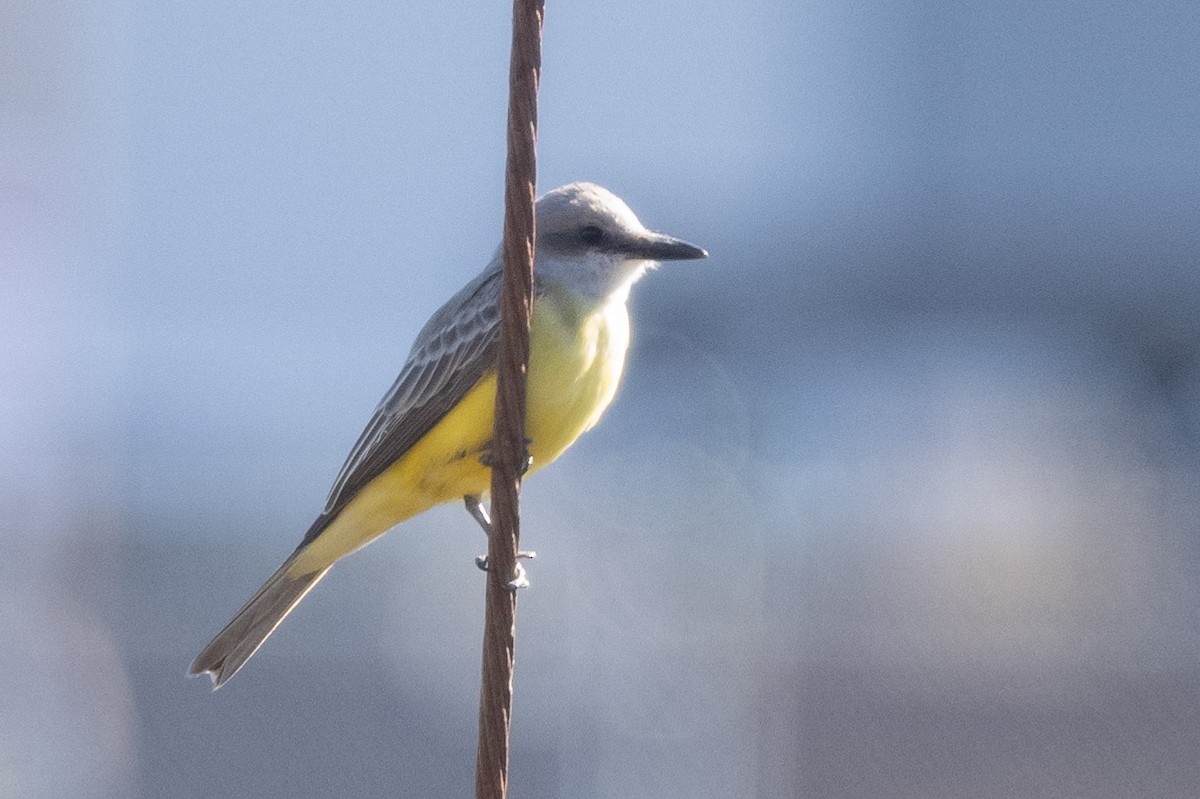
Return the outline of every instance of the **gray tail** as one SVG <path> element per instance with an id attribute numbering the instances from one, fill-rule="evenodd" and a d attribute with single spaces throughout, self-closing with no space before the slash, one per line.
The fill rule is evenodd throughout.
<path id="1" fill-rule="evenodd" d="M 195 659 L 189 668 L 189 674 L 195 676 L 206 672 L 211 676 L 214 691 L 233 677 L 254 654 L 288 614 L 328 571 L 328 567 L 304 575 L 290 576 L 286 573 L 293 559 L 289 558 L 263 585 L 253 597 Z"/>

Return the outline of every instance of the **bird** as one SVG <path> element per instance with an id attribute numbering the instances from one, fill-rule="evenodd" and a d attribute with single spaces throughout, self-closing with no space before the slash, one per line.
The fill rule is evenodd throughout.
<path id="1" fill-rule="evenodd" d="M 189 675 L 209 674 L 215 691 L 239 671 L 294 608 L 339 559 L 363 547 L 398 524 L 437 505 L 458 500 L 487 531 L 487 513 L 482 504 L 490 488 L 489 448 L 493 429 L 503 258 L 499 248 L 486 267 L 432 315 L 417 335 L 398 377 L 380 402 L 335 479 L 324 507 L 294 551 L 193 661 Z M 595 426 L 615 396 L 624 368 L 631 336 L 627 300 L 632 286 L 659 262 L 707 258 L 707 251 L 683 240 L 647 229 L 622 199 L 595 183 L 576 182 L 551 190 L 537 200 L 533 303 L 527 383 L 526 432 L 528 475 L 554 461 L 583 433 Z"/>

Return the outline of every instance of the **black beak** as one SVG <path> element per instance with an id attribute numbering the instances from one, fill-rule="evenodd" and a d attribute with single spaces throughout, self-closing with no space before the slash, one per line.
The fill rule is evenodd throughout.
<path id="1" fill-rule="evenodd" d="M 656 232 L 648 231 L 629 243 L 628 252 L 630 256 L 647 260 L 664 261 L 701 259 L 708 257 L 707 251 L 680 239 Z"/>

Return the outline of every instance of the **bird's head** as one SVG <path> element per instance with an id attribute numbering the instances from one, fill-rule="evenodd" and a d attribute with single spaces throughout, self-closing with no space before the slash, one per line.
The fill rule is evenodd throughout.
<path id="1" fill-rule="evenodd" d="M 706 251 L 683 240 L 647 229 L 623 200 L 606 189 L 593 183 L 577 182 L 554 189 L 538 199 L 536 207 L 537 235 L 537 257 L 535 272 L 540 277 L 572 284 L 575 288 L 599 295 L 609 295 L 616 291 L 626 290 L 649 267 L 660 261 L 700 259 L 708 256 Z"/>

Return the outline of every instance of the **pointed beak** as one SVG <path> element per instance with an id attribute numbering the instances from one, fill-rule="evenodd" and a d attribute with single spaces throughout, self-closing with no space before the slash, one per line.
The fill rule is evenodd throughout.
<path id="1" fill-rule="evenodd" d="M 680 239 L 656 232 L 648 231 L 630 243 L 628 252 L 630 256 L 647 260 L 664 261 L 701 259 L 708 257 L 707 251 Z"/>

